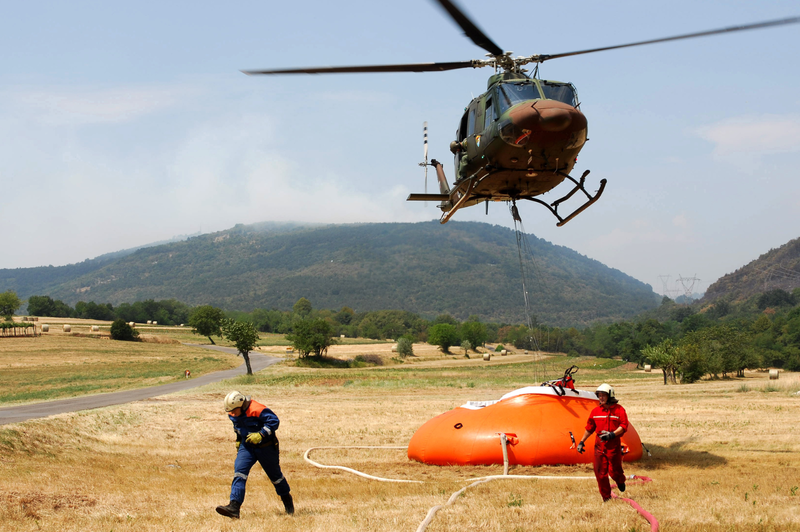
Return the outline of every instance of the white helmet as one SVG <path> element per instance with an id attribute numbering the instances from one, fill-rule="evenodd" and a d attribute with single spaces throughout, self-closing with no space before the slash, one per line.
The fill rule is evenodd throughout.
<path id="1" fill-rule="evenodd" d="M 607 393 L 609 397 L 609 402 L 616 402 L 615 393 L 614 388 L 607 383 L 603 383 L 598 387 L 596 391 L 596 396 L 601 392 Z"/>
<path id="2" fill-rule="evenodd" d="M 236 408 L 244 407 L 243 406 L 250 401 L 250 398 L 237 391 L 232 391 L 224 398 L 224 407 L 226 412 L 230 412 Z"/>

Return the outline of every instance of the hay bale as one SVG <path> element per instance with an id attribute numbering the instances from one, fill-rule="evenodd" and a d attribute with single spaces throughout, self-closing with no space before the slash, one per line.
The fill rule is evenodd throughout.
<path id="1" fill-rule="evenodd" d="M 153 321 L 152 323 L 153 325 L 157 325 L 158 323 L 157 321 Z"/>
<path id="2" fill-rule="evenodd" d="M 777 369 L 770 369 L 769 372 L 769 380 L 778 380 L 779 378 L 779 370 Z"/>
<path id="3" fill-rule="evenodd" d="M 91 331 L 94 332 L 99 332 L 99 326 L 95 325 L 94 324 L 91 328 Z"/>
<path id="4" fill-rule="evenodd" d="M 136 327 L 135 326 L 135 322 L 131 321 L 133 322 L 129 322 L 128 325 L 132 328 Z"/>
<path id="5" fill-rule="evenodd" d="M 42 332 L 49 332 L 49 324 L 43 324 L 42 327 Z"/>
<path id="6" fill-rule="evenodd" d="M 506 356 L 508 355 L 508 351 L 506 349 L 502 349 L 504 350 L 501 350 L 500 354 L 502 355 L 500 356 Z"/>
<path id="7" fill-rule="evenodd" d="M 68 324 L 64 324 L 62 328 L 63 332 L 69 333 L 70 331 L 71 333 L 71 326 Z"/>
<path id="8" fill-rule="evenodd" d="M 396 353 L 398 351 L 398 347 L 397 344 L 394 344 L 391 349 L 392 353 Z"/>
<path id="9" fill-rule="evenodd" d="M 650 364 L 646 364 L 644 367 L 644 371 L 650 373 L 652 369 L 652 366 Z"/>
<path id="10" fill-rule="evenodd" d="M 152 320 L 147 320 L 146 323 L 147 324 L 149 325 L 152 324 Z"/>
<path id="11" fill-rule="evenodd" d="M 483 354 L 483 360 L 486 361 L 490 361 L 491 357 L 491 353 L 489 352 L 487 352 Z"/>

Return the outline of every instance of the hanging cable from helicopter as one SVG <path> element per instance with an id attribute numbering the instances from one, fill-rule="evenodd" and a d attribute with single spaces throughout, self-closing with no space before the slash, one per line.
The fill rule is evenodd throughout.
<path id="1" fill-rule="evenodd" d="M 529 332 L 528 341 L 536 351 L 541 351 L 541 342 L 534 332 L 534 328 L 532 307 L 528 287 L 531 274 L 529 264 L 533 266 L 535 278 L 539 286 L 539 293 L 543 295 L 544 291 L 541 272 L 536 263 L 535 257 L 529 243 L 519 211 L 516 205 L 516 201 L 512 200 L 510 210 L 514 224 L 514 228 L 522 283 L 522 288 L 525 307 L 525 314 L 526 322 Z M 533 376 L 538 380 L 538 375 Z"/>

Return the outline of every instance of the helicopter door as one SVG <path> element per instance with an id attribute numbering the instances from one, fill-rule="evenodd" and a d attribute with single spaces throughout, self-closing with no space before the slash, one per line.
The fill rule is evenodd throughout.
<path id="1" fill-rule="evenodd" d="M 457 140 L 459 143 L 463 142 L 467 135 L 468 111 L 464 113 L 464 114 L 460 122 L 459 127 L 457 131 Z M 456 173 L 456 180 L 460 179 L 459 170 L 461 162 L 463 152 L 464 151 L 460 150 L 455 153 L 454 161 Z"/>
<path id="2" fill-rule="evenodd" d="M 474 100 L 470 105 L 467 112 L 467 124 L 466 153 L 467 157 L 471 159 L 477 155 L 478 141 L 476 134 L 480 133 L 483 129 L 483 120 L 484 118 L 482 102 L 478 100 Z"/>

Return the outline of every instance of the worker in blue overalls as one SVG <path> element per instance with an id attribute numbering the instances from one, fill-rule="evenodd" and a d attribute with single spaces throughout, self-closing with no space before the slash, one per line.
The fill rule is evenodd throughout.
<path id="1" fill-rule="evenodd" d="M 235 471 L 231 488 L 230 501 L 228 505 L 216 507 L 216 511 L 221 515 L 232 518 L 240 518 L 240 508 L 244 500 L 247 479 L 250 471 L 256 462 L 260 463 L 282 500 L 287 514 L 292 515 L 294 511 L 293 501 L 288 483 L 281 471 L 279 460 L 279 444 L 275 434 L 280 422 L 277 416 L 268 408 L 237 391 L 232 391 L 224 398 L 224 408 L 233 424 L 236 435 L 237 456 L 235 462 Z"/>

